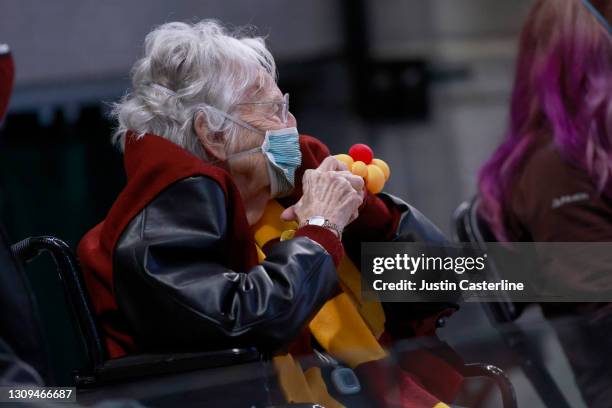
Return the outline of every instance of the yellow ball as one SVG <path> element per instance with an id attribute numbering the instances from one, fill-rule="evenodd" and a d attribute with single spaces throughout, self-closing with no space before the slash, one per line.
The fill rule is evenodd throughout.
<path id="1" fill-rule="evenodd" d="M 352 173 L 358 176 L 366 178 L 368 174 L 368 167 L 364 162 L 360 161 L 355 161 L 357 162 L 354 162 L 351 168 Z"/>
<path id="2" fill-rule="evenodd" d="M 366 186 L 369 191 L 374 194 L 381 192 L 384 186 L 385 182 L 385 177 L 383 171 L 377 166 L 372 164 L 367 166 L 367 171 Z"/>
<path id="3" fill-rule="evenodd" d="M 389 179 L 390 175 L 390 169 L 386 162 L 380 159 L 376 158 L 372 160 L 372 164 L 375 165 L 381 169 L 384 175 L 386 181 Z"/>
<path id="4" fill-rule="evenodd" d="M 346 165 L 348 170 L 351 170 L 352 167 L 354 162 L 353 158 L 350 155 L 346 154 L 339 154 L 334 156 L 337 160 L 345 164 Z"/>

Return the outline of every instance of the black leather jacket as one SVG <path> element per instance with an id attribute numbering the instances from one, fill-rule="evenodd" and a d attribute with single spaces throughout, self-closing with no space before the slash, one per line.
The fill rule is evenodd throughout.
<path id="1" fill-rule="evenodd" d="M 385 330 L 395 339 L 410 337 L 414 335 L 411 321 L 423 319 L 449 309 L 455 310 L 459 308 L 458 304 L 461 294 L 457 291 L 453 302 L 444 303 L 440 302 L 405 303 L 399 302 L 383 302 L 383 307 L 386 317 Z M 392 242 L 420 242 L 435 245 L 441 248 L 450 244 L 445 236 L 433 223 L 418 210 L 397 197 L 384 193 L 378 195 L 384 200 L 391 203 L 399 208 L 402 214 Z M 443 275 L 439 275 L 433 280 L 442 280 L 457 281 L 457 276 L 454 272 L 450 271 Z M 453 251 L 449 248 L 449 254 Z"/>
<path id="2" fill-rule="evenodd" d="M 114 276 L 115 293 L 119 308 L 127 318 L 140 348 L 148 351 L 183 348 L 226 348 L 244 346 L 256 346 L 262 349 L 274 350 L 286 344 L 298 334 L 315 313 L 339 288 L 333 259 L 320 244 L 304 236 L 273 244 L 265 261 L 245 273 L 228 269 L 226 229 L 228 223 L 223 192 L 218 184 L 210 178 L 200 176 L 185 179 L 172 185 L 160 194 L 130 222 L 117 243 L 114 259 Z M 397 198 L 387 195 L 383 198 L 400 206 L 403 213 L 396 239 L 444 242 L 444 236 L 422 215 Z M 406 320 L 405 309 L 394 307 L 388 313 L 399 314 L 398 319 Z"/>
<path id="3" fill-rule="evenodd" d="M 140 348 L 146 350 L 205 348 L 209 349 L 251 346 L 273 350 L 283 345 L 296 336 L 313 315 L 337 290 L 338 284 L 333 260 L 321 245 L 305 237 L 277 243 L 269 250 L 265 261 L 246 272 L 233 271 L 224 265 L 230 264 L 226 257 L 232 255 L 226 241 L 227 218 L 224 194 L 220 186 L 210 178 L 200 176 L 185 179 L 172 185 L 160 194 L 130 222 L 117 243 L 114 259 L 115 293 L 119 308 L 127 318 Z"/>

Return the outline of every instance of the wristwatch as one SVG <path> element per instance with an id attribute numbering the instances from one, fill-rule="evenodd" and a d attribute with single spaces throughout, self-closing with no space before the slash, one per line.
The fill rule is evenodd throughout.
<path id="1" fill-rule="evenodd" d="M 342 230 L 339 226 L 335 224 L 330 222 L 329 220 L 322 216 L 312 216 L 305 220 L 301 225 L 312 225 L 324 227 L 330 229 L 336 233 L 340 240 L 342 235 Z"/>

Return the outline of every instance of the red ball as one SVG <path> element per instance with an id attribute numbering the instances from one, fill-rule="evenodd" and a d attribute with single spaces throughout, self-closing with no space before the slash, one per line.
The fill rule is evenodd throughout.
<path id="1" fill-rule="evenodd" d="M 364 144 L 354 144 L 349 150 L 349 155 L 356 161 L 361 161 L 366 164 L 370 164 L 373 158 L 373 152 L 371 148 Z"/>

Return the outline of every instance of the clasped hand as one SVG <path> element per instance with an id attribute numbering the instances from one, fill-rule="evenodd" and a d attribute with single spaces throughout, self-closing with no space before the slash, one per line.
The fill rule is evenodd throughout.
<path id="1" fill-rule="evenodd" d="M 328 220 L 342 230 L 358 216 L 359 209 L 366 195 L 363 177 L 356 176 L 349 171 L 344 164 L 330 155 L 320 165 L 317 169 L 310 169 L 305 172 L 302 180 L 303 192 L 301 199 L 294 205 L 286 209 L 280 217 L 285 221 L 290 221 L 294 220 L 301 224 L 313 216 L 321 216 Z"/>

